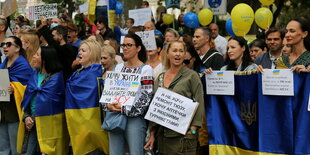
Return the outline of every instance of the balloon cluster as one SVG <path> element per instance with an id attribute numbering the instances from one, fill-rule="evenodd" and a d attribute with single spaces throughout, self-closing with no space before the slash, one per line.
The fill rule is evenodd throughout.
<path id="1" fill-rule="evenodd" d="M 245 36 L 249 31 L 255 19 L 256 24 L 261 28 L 263 29 L 267 29 L 271 24 L 273 20 L 273 15 L 271 11 L 267 8 L 261 8 L 256 11 L 254 15 L 254 13 L 253 9 L 248 5 L 244 3 L 240 3 L 233 8 L 231 14 L 231 19 L 227 20 L 226 23 L 226 29 L 229 34 L 233 36 L 235 35 L 238 36 Z M 272 4 L 275 0 L 260 0 L 260 2 L 264 5 L 268 5 Z"/>
<path id="2" fill-rule="evenodd" d="M 118 14 L 122 14 L 124 11 L 124 6 L 123 2 L 119 1 L 116 2 L 116 6 L 115 13 Z"/>

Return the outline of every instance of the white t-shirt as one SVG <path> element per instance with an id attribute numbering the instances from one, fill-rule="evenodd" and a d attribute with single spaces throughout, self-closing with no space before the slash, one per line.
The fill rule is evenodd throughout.
<path id="1" fill-rule="evenodd" d="M 227 51 L 227 45 L 228 41 L 223 37 L 219 35 L 214 39 L 216 40 L 214 40 L 216 47 L 216 49 L 223 55 L 225 55 Z"/>
<path id="2" fill-rule="evenodd" d="M 97 0 L 97 2 L 96 6 L 107 6 L 108 4 L 108 0 Z"/>

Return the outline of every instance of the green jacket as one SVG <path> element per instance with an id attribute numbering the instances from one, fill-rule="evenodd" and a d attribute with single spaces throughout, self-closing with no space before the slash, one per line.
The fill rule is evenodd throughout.
<path id="1" fill-rule="evenodd" d="M 193 118 L 190 126 L 196 126 L 201 127 L 203 119 L 205 112 L 203 94 L 203 89 L 200 77 L 199 76 L 196 72 L 186 67 L 182 67 L 180 71 L 177 74 L 170 85 L 167 89 L 174 92 L 186 97 L 194 99 L 199 103 L 197 110 Z M 155 92 L 157 91 L 158 87 L 164 87 L 162 83 L 163 83 L 165 71 L 158 76 L 158 77 L 155 81 L 154 88 Z M 164 132 L 164 137 L 169 137 L 184 136 L 174 131 L 167 128 L 163 128 Z"/>

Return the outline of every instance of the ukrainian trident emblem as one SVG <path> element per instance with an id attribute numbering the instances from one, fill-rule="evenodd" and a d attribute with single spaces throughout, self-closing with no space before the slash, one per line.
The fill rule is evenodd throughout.
<path id="1" fill-rule="evenodd" d="M 254 122 L 256 121 L 257 109 L 257 103 L 255 102 L 252 104 L 249 100 L 247 104 L 242 102 L 240 104 L 241 111 L 240 114 L 241 120 L 243 120 L 249 125 L 250 125 Z"/>

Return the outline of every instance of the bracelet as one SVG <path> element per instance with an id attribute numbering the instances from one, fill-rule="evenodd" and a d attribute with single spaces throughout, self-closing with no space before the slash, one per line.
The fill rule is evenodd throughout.
<path id="1" fill-rule="evenodd" d="M 189 131 L 193 134 L 195 135 L 197 132 L 197 130 L 190 129 Z"/>

